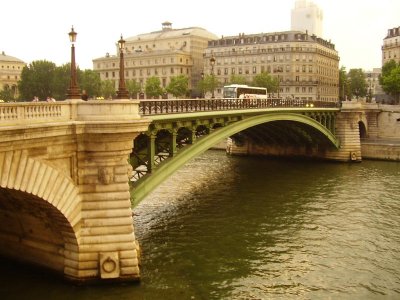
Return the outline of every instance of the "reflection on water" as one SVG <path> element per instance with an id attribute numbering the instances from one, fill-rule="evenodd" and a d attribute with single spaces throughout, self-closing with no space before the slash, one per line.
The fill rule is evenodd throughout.
<path id="1" fill-rule="evenodd" d="M 364 161 L 360 164 L 266 160 L 262 158 L 231 157 L 220 151 L 210 151 L 193 160 L 161 186 L 135 209 L 135 229 L 143 250 L 142 269 L 142 283 L 135 285 L 130 284 L 106 286 L 76 287 L 29 269 L 16 267 L 4 262 L 0 274 L 0 293 L 18 300 L 20 295 L 48 297 L 53 296 L 59 299 L 201 299 L 245 299 L 350 298 L 361 299 L 385 296 L 400 297 L 400 227 L 400 208 L 396 194 L 400 187 L 400 163 Z"/>

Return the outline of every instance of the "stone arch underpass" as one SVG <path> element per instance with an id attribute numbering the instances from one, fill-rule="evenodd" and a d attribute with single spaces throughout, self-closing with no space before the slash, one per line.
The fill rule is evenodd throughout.
<path id="1" fill-rule="evenodd" d="M 44 161 L 29 157 L 26 150 L 0 152 L 0 213 L 0 253 L 18 260 L 33 263 L 73 277 L 77 274 L 79 241 L 78 230 L 73 228 L 79 225 L 81 214 L 81 201 L 78 188 L 69 176 Z"/>
<path id="2" fill-rule="evenodd" d="M 176 154 L 171 158 L 164 161 L 150 174 L 138 180 L 131 192 L 133 206 L 135 206 L 158 185 L 169 177 L 173 173 L 191 159 L 199 155 L 221 141 L 236 134 L 259 125 L 276 122 L 290 122 L 301 126 L 298 131 L 304 131 L 313 132 L 313 136 L 318 136 L 319 140 L 323 140 L 327 144 L 333 149 L 339 148 L 339 142 L 333 133 L 318 121 L 304 114 L 290 113 L 271 113 L 247 117 L 234 122 L 229 122 L 223 126 L 217 126 L 218 128 L 198 139 L 192 144 L 184 147 Z M 298 132 L 293 134 L 300 134 Z"/>

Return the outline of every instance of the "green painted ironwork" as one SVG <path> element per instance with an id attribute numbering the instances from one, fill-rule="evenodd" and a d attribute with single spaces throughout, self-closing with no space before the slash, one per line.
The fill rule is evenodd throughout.
<path id="1" fill-rule="evenodd" d="M 221 110 L 206 110 L 205 106 L 197 105 L 197 109 L 192 110 L 189 104 L 177 102 L 181 104 L 174 106 L 183 109 L 179 114 L 179 110 L 171 112 L 173 105 L 169 105 L 168 114 L 165 109 L 157 108 L 158 114 L 155 114 L 156 109 L 148 109 L 147 114 L 151 113 L 152 122 L 147 132 L 142 134 L 135 140 L 133 152 L 131 158 L 132 165 L 135 171 L 131 190 L 132 205 L 135 206 L 156 187 L 189 160 L 194 157 L 199 155 L 219 142 L 238 133 L 261 124 L 269 123 L 277 121 L 290 122 L 294 124 L 300 124 L 316 131 L 332 146 L 338 148 L 339 143 L 335 136 L 335 121 L 336 113 L 340 110 L 336 107 L 312 107 L 308 106 L 282 107 L 247 107 L 243 109 Z M 292 135 L 300 134 L 307 135 L 303 128 L 294 126 Z"/>

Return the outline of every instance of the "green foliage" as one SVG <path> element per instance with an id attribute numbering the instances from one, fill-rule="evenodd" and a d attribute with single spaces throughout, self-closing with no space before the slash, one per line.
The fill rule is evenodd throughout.
<path id="1" fill-rule="evenodd" d="M 196 89 L 200 92 L 200 97 L 203 98 L 205 94 L 206 90 L 204 78 L 203 78 L 199 81 L 198 81 Z"/>
<path id="2" fill-rule="evenodd" d="M 14 97 L 14 93 L 10 88 L 6 88 L 0 91 L 0 100 L 4 100 L 5 102 L 9 102 L 15 100 Z"/>
<path id="3" fill-rule="evenodd" d="M 18 88 L 20 95 L 20 99 L 25 100 L 29 100 L 36 96 L 43 100 L 48 96 L 52 95 L 53 89 L 53 78 L 55 74 L 56 65 L 52 62 L 44 60 L 34 61 L 30 64 L 22 69 L 21 75 L 21 79 L 18 83 Z"/>
<path id="4" fill-rule="evenodd" d="M 270 92 L 276 92 L 278 89 L 279 84 L 278 79 L 277 77 L 274 77 L 267 73 L 263 72 L 259 74 L 258 74 L 253 78 L 253 82 L 252 85 L 258 87 L 262 87 L 267 88 L 267 91 Z"/>
<path id="5" fill-rule="evenodd" d="M 391 71 L 397 67 L 399 66 L 397 64 L 393 59 L 387 62 L 383 65 L 380 80 L 380 84 L 384 83 L 381 80 L 381 78 L 386 76 L 390 75 Z"/>
<path id="6" fill-rule="evenodd" d="M 110 99 L 116 94 L 115 85 L 114 81 L 112 80 L 103 80 L 105 81 L 101 81 L 101 95 L 106 99 Z"/>
<path id="7" fill-rule="evenodd" d="M 188 91 L 188 84 L 189 80 L 187 76 L 183 75 L 181 75 L 172 77 L 170 82 L 166 88 L 166 91 L 171 94 L 177 98 L 177 97 L 186 95 Z"/>
<path id="8" fill-rule="evenodd" d="M 101 95 L 102 93 L 102 86 L 100 76 L 98 73 L 92 70 L 88 69 L 87 69 L 83 71 L 78 70 L 78 84 L 79 86 L 81 91 L 85 90 L 89 97 L 92 97 L 96 98 L 96 97 Z"/>
<path id="9" fill-rule="evenodd" d="M 146 81 L 145 88 L 145 92 L 147 97 L 156 98 L 163 94 L 163 89 L 162 89 L 160 80 L 158 77 L 152 76 L 153 77 L 149 77 Z"/>
<path id="10" fill-rule="evenodd" d="M 202 91 L 206 92 L 210 92 L 215 91 L 215 90 L 220 84 L 218 80 L 215 76 L 216 75 L 206 75 L 202 81 Z"/>
<path id="11" fill-rule="evenodd" d="M 60 100 L 65 100 L 66 98 L 67 91 L 70 85 L 71 72 L 71 68 L 70 64 L 65 64 L 63 65 L 55 68 L 53 76 L 51 80 L 52 81 L 51 90 L 51 94 L 55 99 Z"/>
<path id="12" fill-rule="evenodd" d="M 137 94 L 141 91 L 141 88 L 140 83 L 133 79 L 131 79 L 126 81 L 126 87 L 131 98 L 137 98 Z"/>
<path id="13" fill-rule="evenodd" d="M 365 97 L 367 94 L 367 84 L 365 78 L 365 73 L 361 70 L 363 69 L 350 69 L 350 70 L 347 77 L 349 88 L 349 93 L 350 99 L 354 96 L 358 98 L 361 97 Z"/>
<path id="14" fill-rule="evenodd" d="M 343 65 L 339 71 L 339 97 L 341 101 L 344 101 L 346 99 L 346 95 L 348 97 L 350 97 L 350 95 L 349 82 L 348 82 L 346 69 Z"/>
<path id="15" fill-rule="evenodd" d="M 241 84 L 246 85 L 248 84 L 246 78 L 244 76 L 238 75 L 231 75 L 230 80 L 230 84 Z"/>
<path id="16" fill-rule="evenodd" d="M 399 104 L 400 102 L 400 63 L 398 64 L 393 60 L 392 60 L 384 64 L 382 69 L 382 73 L 380 79 L 380 83 L 382 87 L 382 88 L 387 94 L 392 95 L 395 99 L 396 103 Z"/>
<path id="17" fill-rule="evenodd" d="M 18 87 L 20 95 L 20 99 L 25 100 L 30 100 L 35 96 L 42 100 L 46 99 L 46 97 L 51 96 L 58 100 L 65 100 L 70 85 L 71 73 L 71 66 L 69 63 L 58 67 L 52 62 L 44 60 L 34 61 L 29 65 L 24 67 L 21 73 L 21 79 L 18 83 Z M 89 95 L 96 96 L 101 94 L 101 82 L 99 74 L 91 70 L 86 70 L 82 71 L 77 68 L 78 85 L 81 91 L 86 90 Z"/>

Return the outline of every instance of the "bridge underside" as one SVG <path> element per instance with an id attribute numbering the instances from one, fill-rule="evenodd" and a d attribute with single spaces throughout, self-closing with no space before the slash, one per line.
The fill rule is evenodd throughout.
<path id="1" fill-rule="evenodd" d="M 75 239 L 76 244 L 75 235 L 67 220 L 55 207 L 42 199 L 29 193 L 18 191 L 12 189 L 2 188 L 0 192 L 0 254 L 8 257 L 42 266 L 62 274 L 65 266 L 65 246 Z"/>
<path id="2" fill-rule="evenodd" d="M 276 121 L 258 125 L 244 130 L 232 136 L 228 144 L 227 151 L 232 154 L 238 154 L 272 156 L 282 156 L 316 158 L 324 158 L 327 150 L 332 149 L 332 142 L 320 131 L 306 124 L 292 121 Z"/>

